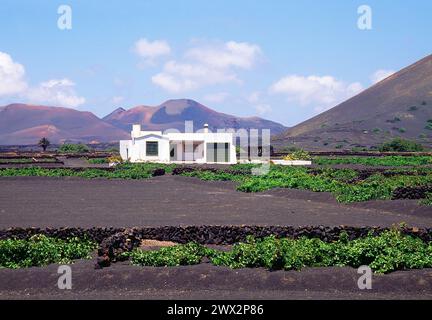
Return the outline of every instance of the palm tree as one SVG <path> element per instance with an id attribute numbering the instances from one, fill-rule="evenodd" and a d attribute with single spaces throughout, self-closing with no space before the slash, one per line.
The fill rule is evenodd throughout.
<path id="1" fill-rule="evenodd" d="M 38 143 L 39 146 L 43 148 L 43 151 L 46 151 L 47 147 L 50 145 L 50 141 L 47 138 L 43 137 Z"/>

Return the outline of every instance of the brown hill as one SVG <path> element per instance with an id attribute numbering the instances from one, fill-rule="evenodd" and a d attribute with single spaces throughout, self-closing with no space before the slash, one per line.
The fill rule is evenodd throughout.
<path id="1" fill-rule="evenodd" d="M 291 128 L 274 139 L 274 144 L 280 147 L 296 145 L 309 149 L 341 148 L 348 149 L 357 146 L 376 146 L 397 136 L 408 139 L 413 139 L 430 146 L 432 141 L 432 124 L 428 127 L 428 120 L 432 118 L 432 54 L 383 80 L 352 98 L 335 107 Z"/>
<path id="2" fill-rule="evenodd" d="M 210 128 L 258 128 L 270 128 L 272 133 L 279 133 L 285 130 L 285 127 L 277 123 L 256 117 L 244 118 L 232 116 L 214 111 L 192 100 L 181 99 L 183 100 L 170 100 L 156 107 L 140 106 L 128 110 L 118 108 L 102 120 L 90 112 L 85 112 L 67 108 L 19 104 L 12 104 L 0 108 L 0 145 L 21 145 L 36 144 L 41 137 L 46 137 L 53 143 L 61 143 L 65 141 L 89 143 L 108 142 L 116 142 L 121 139 L 130 139 L 130 131 L 133 124 L 139 123 L 143 125 L 143 129 L 152 130 L 162 130 L 173 128 L 184 131 L 184 120 L 194 120 L 194 130 L 201 129 L 204 123 L 208 123 Z"/>
<path id="3" fill-rule="evenodd" d="M 66 108 L 41 106 L 21 104 L 13 104 L 0 108 L 0 144 L 5 145 L 15 145 L 36 144 L 41 137 L 46 137 L 53 143 L 59 143 L 67 140 L 69 141 L 91 143 L 89 142 L 106 142 L 117 141 L 120 139 L 128 138 L 128 134 L 121 130 L 103 121 L 90 112 L 84 112 Z"/>
<path id="4" fill-rule="evenodd" d="M 226 128 L 232 128 L 237 129 L 242 128 L 247 129 L 251 128 L 262 129 L 266 128 L 270 129 L 272 134 L 282 133 L 287 128 L 280 124 L 257 117 L 239 117 L 217 112 L 193 100 L 185 99 L 179 99 L 175 100 L 169 100 L 156 107 L 146 106 L 138 106 L 128 110 L 120 108 L 103 118 L 107 122 L 117 127 L 126 131 L 130 131 L 132 124 L 141 124 L 144 130 L 163 130 L 173 128 L 184 132 L 185 121 L 189 120 L 193 120 L 194 130 L 200 129 L 205 123 L 209 124 L 209 129 Z"/>

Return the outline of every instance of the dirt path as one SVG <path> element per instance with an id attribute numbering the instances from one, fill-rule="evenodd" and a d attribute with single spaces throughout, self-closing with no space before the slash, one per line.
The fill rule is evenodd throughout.
<path id="1" fill-rule="evenodd" d="M 57 286 L 58 276 L 57 272 L 58 264 L 42 268 L 31 268 L 15 270 L 4 269 L 0 270 L 0 299 L 367 299 L 432 299 L 432 270 L 428 269 L 396 272 L 390 274 L 372 276 L 372 290 L 360 290 L 357 285 L 359 276 L 354 268 L 308 268 L 301 271 L 281 271 L 271 272 L 264 269 L 240 269 L 236 270 L 204 264 L 180 267 L 162 268 L 129 266 L 125 263 L 117 263 L 108 268 L 100 270 L 93 269 L 94 261 L 79 261 L 72 265 L 72 290 L 59 290 Z"/>
<path id="2" fill-rule="evenodd" d="M 188 225 L 291 225 L 295 226 L 313 225 L 388 226 L 396 223 L 405 222 L 413 226 L 432 226 L 432 216 L 425 215 L 405 214 L 390 208 L 380 209 L 348 206 L 339 204 L 329 198 L 329 194 L 319 194 L 296 190 L 280 195 L 287 190 L 250 194 L 235 191 L 232 183 L 202 181 L 197 179 L 177 176 L 163 176 L 146 180 L 92 180 L 72 178 L 17 177 L 0 179 L 0 228 L 17 227 L 51 227 L 76 226 L 88 228 L 98 226 L 130 227 L 135 226 Z"/>

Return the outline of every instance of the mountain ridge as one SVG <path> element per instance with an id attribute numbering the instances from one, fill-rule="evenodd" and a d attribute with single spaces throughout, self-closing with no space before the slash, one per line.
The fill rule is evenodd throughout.
<path id="1" fill-rule="evenodd" d="M 275 145 L 295 145 L 311 149 L 367 147 L 374 147 L 393 138 L 398 137 L 420 141 L 427 146 L 432 140 L 432 130 L 426 129 L 428 119 L 432 119 L 432 55 L 429 55 L 395 73 L 351 98 L 326 111 L 319 114 L 288 129 L 283 133 L 273 138 Z"/>
<path id="2" fill-rule="evenodd" d="M 86 142 L 100 142 L 103 140 L 111 141 L 120 138 L 126 138 L 127 134 L 100 119 L 92 113 L 88 111 L 80 111 L 68 108 L 51 106 L 34 105 L 15 103 L 0 108 L 0 144 L 6 145 L 17 144 L 36 144 L 41 137 L 48 137 L 54 144 L 65 141 Z"/>
<path id="3" fill-rule="evenodd" d="M 181 131 L 184 130 L 184 121 L 193 120 L 195 130 L 201 128 L 206 122 L 210 129 L 225 128 L 231 128 L 236 129 L 243 128 L 247 129 L 252 128 L 261 129 L 268 128 L 275 133 L 279 133 L 287 128 L 279 123 L 257 117 L 238 117 L 216 111 L 194 100 L 188 99 L 172 99 L 166 101 L 159 105 L 155 106 L 146 106 L 142 105 L 131 108 L 123 112 L 107 115 L 101 119 L 115 126 L 124 130 L 130 130 L 132 124 L 141 124 L 144 130 L 164 130 L 173 128 Z"/>
<path id="4" fill-rule="evenodd" d="M 0 145 L 27 145 L 36 144 L 40 138 L 47 137 L 52 143 L 73 142 L 93 143 L 112 142 L 117 142 L 122 139 L 129 139 L 132 124 L 141 124 L 144 130 L 163 130 L 175 128 L 181 131 L 184 130 L 184 120 L 194 120 L 194 130 L 200 129 L 204 123 L 209 123 L 210 127 L 221 128 L 235 128 L 241 125 L 260 128 L 269 127 L 275 128 L 277 133 L 287 129 L 283 125 L 267 120 L 256 117 L 246 118 L 233 116 L 216 111 L 190 99 L 176 99 L 167 101 L 156 107 L 142 105 L 134 107 L 128 110 L 122 107 L 118 107 L 105 117 L 101 118 L 88 111 L 83 111 L 62 107 L 15 103 L 0 107 Z"/>

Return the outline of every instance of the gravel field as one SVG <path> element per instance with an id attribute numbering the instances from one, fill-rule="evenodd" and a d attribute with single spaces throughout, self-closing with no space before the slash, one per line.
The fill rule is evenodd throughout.
<path id="1" fill-rule="evenodd" d="M 310 225 L 389 226 L 395 223 L 405 222 L 411 226 L 426 227 L 432 225 L 432 216 L 427 214 L 431 208 L 418 206 L 414 201 L 373 201 L 368 204 L 343 205 L 336 202 L 330 194 L 296 190 L 279 189 L 261 193 L 244 193 L 235 191 L 235 185 L 231 182 L 209 182 L 187 177 L 167 175 L 146 180 L 117 180 L 33 177 L 14 177 L 0 178 L 0 228 L 17 227 L 82 227 L 86 228 L 110 226 L 119 227 L 178 225 L 286 225 L 299 226 Z"/>
<path id="2" fill-rule="evenodd" d="M 348 205 L 338 204 L 330 194 L 288 189 L 277 189 L 255 194 L 236 192 L 233 182 L 208 182 L 186 177 L 167 175 L 147 180 L 92 180 L 71 178 L 15 177 L 0 179 L 0 228 L 17 227 L 79 227 L 88 228 L 96 226 L 130 227 L 136 226 L 193 225 L 290 225 L 297 226 L 312 225 L 389 226 L 395 223 L 405 222 L 412 226 L 431 227 L 430 208 L 418 206 L 415 201 L 373 201 Z M 95 259 L 73 263 L 73 289 L 69 291 L 57 290 L 57 265 L 16 270 L 0 269 L 0 299 L 432 299 L 432 269 L 393 272 L 387 275 L 373 276 L 373 290 L 366 291 L 357 289 L 358 274 L 354 268 L 311 268 L 300 271 L 282 271 L 272 272 L 262 269 L 247 269 L 235 270 L 204 264 L 194 266 L 167 268 L 137 267 L 118 262 L 101 270 L 94 270 Z"/>

